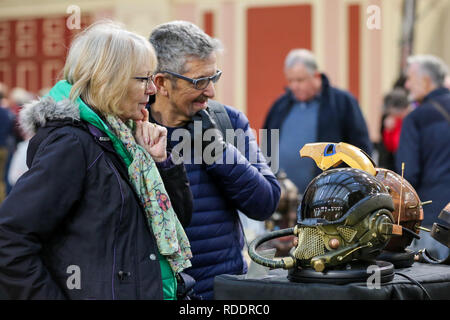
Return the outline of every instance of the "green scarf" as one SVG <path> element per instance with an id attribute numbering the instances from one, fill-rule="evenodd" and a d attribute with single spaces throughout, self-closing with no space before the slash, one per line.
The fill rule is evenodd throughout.
<path id="1" fill-rule="evenodd" d="M 78 97 L 75 101 L 79 106 L 81 119 L 95 126 L 102 131 L 106 133 L 111 140 L 116 151 L 122 158 L 127 166 L 130 181 L 133 185 L 145 210 L 147 221 L 155 236 L 159 252 L 169 263 L 172 270 L 175 274 L 191 266 L 189 259 L 192 258 L 189 241 L 173 209 L 156 165 L 153 159 L 145 149 L 136 143 L 132 130 L 133 121 L 129 121 L 129 125 L 125 124 L 117 116 L 107 115 L 106 119 L 113 130 L 111 131 L 101 118 Z M 66 81 L 59 81 L 48 94 L 56 101 L 68 99 L 72 86 Z M 160 265 L 163 269 L 163 261 Z"/>

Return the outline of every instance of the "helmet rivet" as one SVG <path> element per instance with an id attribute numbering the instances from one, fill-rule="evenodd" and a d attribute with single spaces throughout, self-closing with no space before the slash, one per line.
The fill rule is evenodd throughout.
<path id="1" fill-rule="evenodd" d="M 325 266 L 322 260 L 320 259 L 313 262 L 313 268 L 314 268 L 316 272 L 322 272 L 325 268 Z"/>
<path id="2" fill-rule="evenodd" d="M 340 243 L 341 242 L 337 239 L 335 238 L 331 238 L 333 239 L 330 239 L 328 244 L 331 249 L 337 249 L 339 247 Z"/>

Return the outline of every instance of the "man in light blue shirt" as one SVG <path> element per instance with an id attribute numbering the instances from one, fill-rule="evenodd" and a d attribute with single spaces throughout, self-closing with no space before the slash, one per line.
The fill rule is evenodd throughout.
<path id="1" fill-rule="evenodd" d="M 272 106 L 267 117 L 263 128 L 268 129 L 268 136 L 271 136 L 271 129 L 279 129 L 279 168 L 285 171 L 288 178 L 295 183 L 302 195 L 310 181 L 321 172 L 312 159 L 308 158 L 300 158 L 299 151 L 306 143 L 325 142 L 345 142 L 353 145 L 363 150 L 370 155 L 372 151 L 372 146 L 365 121 L 357 101 L 349 92 L 332 87 L 326 75 L 319 72 L 314 55 L 309 50 L 301 49 L 295 49 L 290 51 L 285 60 L 284 71 L 288 86 L 286 91 Z M 268 138 L 267 145 L 267 154 L 272 156 L 271 143 Z"/>
<path id="2" fill-rule="evenodd" d="M 280 167 L 285 171 L 287 175 L 295 184 L 299 190 L 305 190 L 307 186 L 314 176 L 316 167 L 314 161 L 310 158 L 301 158 L 298 152 L 305 144 L 312 143 L 317 141 L 317 125 L 319 105 L 319 99 L 317 97 L 307 101 L 297 101 L 292 108 L 283 123 L 280 138 L 280 155 L 284 155 L 280 159 Z M 294 135 L 290 133 L 296 132 L 300 127 L 303 134 Z"/>

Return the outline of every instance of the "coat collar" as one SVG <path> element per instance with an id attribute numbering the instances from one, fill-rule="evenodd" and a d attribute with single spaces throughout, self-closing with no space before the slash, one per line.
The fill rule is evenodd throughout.
<path id="1" fill-rule="evenodd" d="M 432 91 L 427 95 L 424 98 L 422 104 L 436 98 L 436 97 L 441 96 L 441 95 L 450 93 L 450 90 L 444 87 L 440 87 Z"/>
<path id="2" fill-rule="evenodd" d="M 48 121 L 63 120 L 80 121 L 80 112 L 78 106 L 69 100 L 67 99 L 56 102 L 52 97 L 45 97 L 38 100 L 35 100 L 25 105 L 21 110 L 19 114 L 19 124 L 24 133 L 30 136 L 34 135 L 40 127 L 45 127 Z"/>

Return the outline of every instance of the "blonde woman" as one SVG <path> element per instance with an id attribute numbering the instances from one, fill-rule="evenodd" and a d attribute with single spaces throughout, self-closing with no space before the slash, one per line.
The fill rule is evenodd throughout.
<path id="1" fill-rule="evenodd" d="M 22 129 L 34 135 L 29 144 L 27 163 L 30 169 L 18 180 L 13 190 L 0 208 L 0 288 L 10 299 L 176 299 L 176 275 L 190 266 L 191 250 L 180 220 L 185 224 L 189 223 L 192 207 L 192 198 L 183 165 L 175 165 L 166 151 L 167 132 L 165 128 L 149 123 L 145 107 L 150 95 L 155 93 L 152 74 L 156 67 L 156 60 L 153 48 L 145 38 L 127 31 L 113 23 L 97 23 L 82 32 L 72 43 L 64 70 L 64 79 L 56 84 L 47 96 L 24 107 L 20 117 Z"/>

